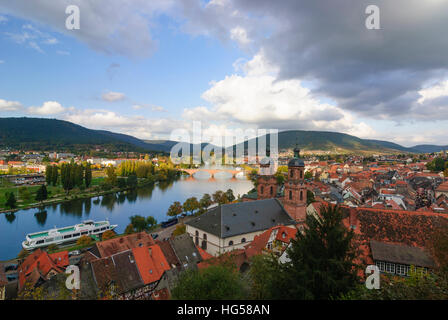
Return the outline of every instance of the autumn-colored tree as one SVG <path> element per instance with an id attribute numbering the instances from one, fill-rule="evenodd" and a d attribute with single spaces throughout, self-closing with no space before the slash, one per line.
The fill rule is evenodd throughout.
<path id="1" fill-rule="evenodd" d="M 170 216 L 176 217 L 178 215 L 182 213 L 182 206 L 180 202 L 176 201 L 170 206 L 168 210 L 167 215 Z"/>
<path id="2" fill-rule="evenodd" d="M 194 213 L 192 212 L 196 210 L 200 207 L 199 202 L 196 197 L 189 197 L 183 204 L 183 210 L 187 212 Z"/>
<path id="3" fill-rule="evenodd" d="M 131 234 L 136 232 L 134 227 L 132 223 L 130 223 L 130 225 L 129 223 L 125 229 L 124 233 L 127 234 Z"/>
<path id="4" fill-rule="evenodd" d="M 104 240 L 113 239 L 111 238 L 115 237 L 116 233 L 112 230 L 108 230 L 106 231 L 102 234 L 102 238 L 103 242 Z"/>
<path id="5" fill-rule="evenodd" d="M 88 245 L 92 243 L 92 238 L 90 236 L 84 235 L 82 236 L 77 240 L 76 244 L 80 246 L 84 246 Z"/>
<path id="6" fill-rule="evenodd" d="M 22 249 L 18 255 L 17 258 L 20 259 L 24 259 L 31 253 L 28 250 L 24 249 Z"/>
<path id="7" fill-rule="evenodd" d="M 172 234 L 174 235 L 172 236 L 176 236 L 186 233 L 186 225 L 182 224 L 178 224 L 180 225 L 177 225 L 175 229 Z"/>

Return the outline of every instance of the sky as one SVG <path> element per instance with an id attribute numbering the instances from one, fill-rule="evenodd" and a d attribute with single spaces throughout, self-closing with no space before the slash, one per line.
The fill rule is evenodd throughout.
<path id="1" fill-rule="evenodd" d="M 363 138 L 388 140 L 407 146 L 426 143 L 448 145 L 448 38 L 445 34 L 448 29 L 448 0 L 372 0 L 305 1 L 295 0 L 56 0 L 0 0 L 0 117 L 24 116 L 62 119 L 93 129 L 109 130 L 151 140 L 172 138 L 173 132 L 180 129 L 190 130 L 199 122 L 204 136 L 227 135 L 237 129 L 319 130 L 343 132 Z M 81 28 L 72 30 L 66 29 L 66 8 L 71 5 L 79 6 Z M 379 29 L 366 29 L 367 6 L 373 4 L 379 8 Z"/>

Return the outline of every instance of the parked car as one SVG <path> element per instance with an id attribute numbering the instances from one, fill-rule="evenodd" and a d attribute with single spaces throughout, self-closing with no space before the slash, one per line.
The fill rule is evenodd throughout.
<path id="1" fill-rule="evenodd" d="M 170 219 L 161 223 L 162 228 L 166 228 L 170 226 L 174 225 L 178 223 L 178 219 L 177 218 L 174 218 Z"/>
<path id="2" fill-rule="evenodd" d="M 9 274 L 8 276 L 7 274 L 7 279 L 9 282 L 16 281 L 18 278 L 18 274 Z"/>
<path id="3" fill-rule="evenodd" d="M 69 257 L 79 255 L 82 253 L 78 250 L 75 250 L 68 253 Z"/>
<path id="4" fill-rule="evenodd" d="M 18 266 L 18 264 L 8 264 L 10 265 L 6 265 L 4 271 L 5 269 L 5 272 L 16 270 L 17 270 Z"/>

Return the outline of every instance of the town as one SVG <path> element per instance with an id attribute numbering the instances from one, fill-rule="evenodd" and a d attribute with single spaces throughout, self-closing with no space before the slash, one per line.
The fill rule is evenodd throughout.
<path id="1" fill-rule="evenodd" d="M 102 232 L 102 236 L 79 236 L 75 245 L 59 247 L 50 243 L 45 247 L 30 251 L 23 249 L 17 258 L 1 264 L 0 272 L 2 299 L 169 299 L 173 297 L 188 298 L 180 289 L 180 280 L 185 273 L 225 266 L 231 263 L 242 279 L 254 277 L 259 257 L 274 255 L 282 264 L 290 261 L 287 249 L 291 247 L 292 240 L 309 228 L 307 217 L 322 217 L 321 211 L 337 207 L 342 213 L 342 224 L 354 233 L 353 242 L 361 251 L 352 259 L 364 269 L 368 265 L 375 264 L 383 275 L 409 277 L 414 269 L 426 274 L 438 269 L 445 261 L 434 251 L 431 234 L 444 231 L 448 208 L 448 159 L 446 151 L 430 154 L 362 155 L 301 155 L 299 147 L 283 151 L 277 165 L 273 166 L 270 158 L 259 159 L 255 165 L 245 165 L 244 171 L 253 184 L 253 189 L 237 197 L 229 190 L 187 199 L 183 204 L 176 202 L 170 206 L 167 215 L 175 218 L 172 223 L 159 224 L 153 217 L 132 216 L 124 234 L 118 234 L 112 230 Z M 164 167 L 189 177 L 188 169 L 172 165 L 166 156 L 127 154 L 128 158 L 91 158 L 74 154 L 4 151 L 2 159 L 4 174 L 0 177 L 11 184 L 4 190 L 38 188 L 62 183 L 62 174 L 56 174 L 56 184 L 51 177 L 65 166 L 74 165 L 84 168 L 83 163 L 97 176 L 102 172 L 107 172 L 101 180 L 110 181 L 109 192 L 124 192 L 133 173 L 138 177 L 134 187 L 138 188 L 143 180 L 155 181 L 161 177 L 156 173 Z M 63 287 L 67 276 L 64 271 L 70 265 L 79 266 L 81 277 L 79 290 L 69 290 Z M 235 293 L 241 297 L 261 298 L 265 294 L 249 287 Z M 29 192 L 20 191 L 16 203 L 27 201 L 21 198 Z M 87 189 L 74 186 L 68 193 Z M 7 207 L 9 197 L 5 196 L 2 206 Z M 124 179 L 125 183 L 119 186 L 119 179 Z M 89 171 L 84 169 L 81 178 Z"/>

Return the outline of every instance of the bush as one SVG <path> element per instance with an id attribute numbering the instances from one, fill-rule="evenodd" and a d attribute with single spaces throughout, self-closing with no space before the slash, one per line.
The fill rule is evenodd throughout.
<path id="1" fill-rule="evenodd" d="M 102 235 L 102 239 L 103 241 L 106 240 L 113 238 L 116 234 L 113 230 L 109 230 L 105 231 Z"/>
<path id="2" fill-rule="evenodd" d="M 186 233 L 186 225 L 182 224 L 178 224 L 173 232 L 173 236 L 176 236 Z"/>
<path id="3" fill-rule="evenodd" d="M 172 295 L 174 299 L 189 300 L 232 300 L 243 299 L 247 297 L 247 293 L 243 282 L 239 276 L 238 271 L 232 268 L 221 266 L 211 266 L 201 271 L 195 270 L 191 270 L 187 271 L 181 275 L 176 286 L 172 291 Z"/>
<path id="4" fill-rule="evenodd" d="M 92 243 L 92 238 L 90 236 L 84 235 L 85 236 L 81 236 L 77 241 L 76 244 L 80 246 L 83 246 L 88 245 Z"/>

